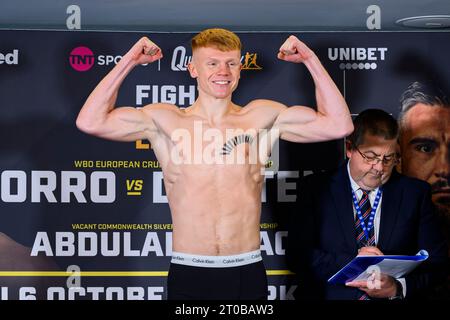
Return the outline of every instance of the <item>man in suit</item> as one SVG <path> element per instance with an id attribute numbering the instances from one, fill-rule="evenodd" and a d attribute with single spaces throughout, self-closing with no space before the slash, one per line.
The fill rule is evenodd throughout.
<path id="1" fill-rule="evenodd" d="M 393 170 L 398 158 L 398 126 L 396 120 L 386 112 L 376 109 L 369 109 L 360 113 L 354 120 L 355 131 L 347 138 L 346 147 L 347 163 L 332 173 L 312 175 L 306 178 L 300 189 L 299 208 L 289 225 L 288 249 L 287 256 L 291 269 L 296 272 L 300 282 L 296 298 L 353 300 L 407 298 L 418 297 L 444 278 L 446 274 L 446 243 L 439 231 L 432 205 L 430 188 L 428 184 L 417 179 L 404 176 Z M 374 288 L 368 281 L 350 282 L 344 285 L 328 285 L 327 280 L 349 262 L 357 255 L 387 255 L 392 254 L 413 255 L 422 249 L 428 250 L 429 259 L 404 278 L 396 279 L 384 274 L 379 275 L 379 281 Z"/>

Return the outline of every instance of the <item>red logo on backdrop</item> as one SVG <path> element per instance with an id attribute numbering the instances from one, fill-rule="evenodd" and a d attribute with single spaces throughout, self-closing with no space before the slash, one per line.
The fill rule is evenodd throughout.
<path id="1" fill-rule="evenodd" d="M 82 72 L 87 71 L 94 65 L 95 57 L 93 53 L 89 48 L 82 46 L 75 48 L 71 51 L 69 59 L 70 64 L 74 70 Z"/>

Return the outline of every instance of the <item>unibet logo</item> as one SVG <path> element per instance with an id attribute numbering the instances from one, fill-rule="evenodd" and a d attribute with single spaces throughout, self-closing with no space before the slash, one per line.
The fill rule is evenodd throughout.
<path id="1" fill-rule="evenodd" d="M 389 49 L 385 47 L 379 48 L 371 47 L 373 48 L 352 47 L 350 48 L 328 48 L 328 56 L 329 60 L 334 61 L 340 61 L 339 68 L 342 70 L 352 70 L 360 69 L 373 70 L 377 68 L 377 63 L 374 61 L 385 61 L 387 50 Z"/>
<path id="2" fill-rule="evenodd" d="M 0 65 L 5 63 L 9 65 L 18 65 L 18 57 L 19 51 L 18 49 L 14 49 L 12 53 L 4 54 L 0 53 Z"/>
<path id="3" fill-rule="evenodd" d="M 91 69 L 94 64 L 95 59 L 94 54 L 89 48 L 82 46 L 75 48 L 71 51 L 69 58 L 70 65 L 77 71 L 83 72 L 88 70 Z"/>

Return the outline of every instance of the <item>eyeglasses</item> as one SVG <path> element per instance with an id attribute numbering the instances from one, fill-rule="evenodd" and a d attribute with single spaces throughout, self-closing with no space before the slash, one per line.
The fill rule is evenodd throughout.
<path id="1" fill-rule="evenodd" d="M 372 165 L 376 165 L 381 162 L 385 166 L 389 166 L 393 164 L 396 164 L 398 159 L 396 154 L 389 155 L 387 156 L 383 156 L 383 158 L 382 159 L 376 156 L 369 156 L 361 152 L 358 148 L 359 147 L 354 146 L 354 147 L 365 161 L 367 163 Z"/>

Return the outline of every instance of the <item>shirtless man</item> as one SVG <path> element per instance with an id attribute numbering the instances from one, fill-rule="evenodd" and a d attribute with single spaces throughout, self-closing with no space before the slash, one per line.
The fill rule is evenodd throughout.
<path id="1" fill-rule="evenodd" d="M 163 56 L 160 48 L 146 37 L 140 39 L 105 78 L 98 84 L 85 103 L 77 119 L 78 128 L 87 133 L 104 138 L 120 141 L 134 141 L 140 139 L 148 139 L 161 165 L 173 223 L 173 254 L 168 276 L 168 299 L 267 299 L 267 280 L 260 252 L 260 231 L 261 195 L 263 180 L 264 157 L 242 163 L 228 160 L 236 156 L 249 160 L 249 151 L 262 138 L 274 132 L 283 139 L 294 142 L 315 142 L 343 138 L 354 129 L 347 105 L 341 94 L 313 51 L 294 36 L 290 36 L 279 49 L 278 58 L 286 61 L 305 64 L 311 74 L 316 86 L 317 111 L 303 106 L 287 107 L 281 103 L 269 100 L 255 100 L 242 107 L 232 103 L 232 94 L 238 84 L 241 68 L 241 42 L 235 33 L 222 29 L 207 29 L 192 38 L 193 59 L 188 68 L 191 77 L 197 79 L 198 97 L 192 106 L 181 110 L 175 105 L 160 103 L 148 105 L 142 108 L 126 107 L 114 108 L 120 84 L 135 66 L 156 61 Z M 200 146 L 195 146 L 194 140 L 198 142 L 199 134 L 202 139 Z M 194 139 L 186 143 L 186 136 Z M 230 129 L 237 134 L 229 136 Z"/>

